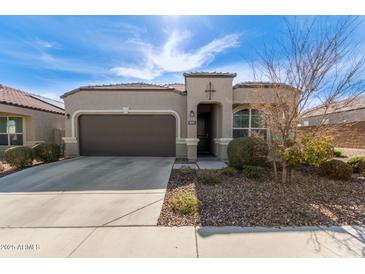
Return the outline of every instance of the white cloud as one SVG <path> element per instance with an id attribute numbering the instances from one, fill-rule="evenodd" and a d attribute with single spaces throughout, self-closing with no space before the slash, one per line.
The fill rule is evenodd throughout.
<path id="1" fill-rule="evenodd" d="M 39 62 L 44 65 L 47 65 L 49 69 L 53 69 L 55 70 L 72 72 L 81 73 L 101 74 L 107 72 L 104 68 L 96 66 L 97 65 L 91 65 L 85 62 L 75 62 L 75 61 L 71 59 L 61 58 L 56 57 L 45 52 L 43 52 L 38 55 L 33 55 L 33 59 Z"/>
<path id="2" fill-rule="evenodd" d="M 141 69 L 137 68 L 120 67 L 116 67 L 112 69 L 111 68 L 111 72 L 119 76 L 121 76 L 135 78 L 146 80 L 151 80 L 155 78 L 160 75 L 161 75 L 162 71 L 160 70 L 155 70 L 151 68 L 146 67 Z"/>
<path id="3" fill-rule="evenodd" d="M 232 34 L 216 39 L 197 49 L 190 51 L 185 51 L 181 49 L 184 42 L 191 38 L 190 33 L 174 31 L 170 35 L 165 43 L 162 47 L 156 48 L 150 44 L 141 42 L 136 42 L 137 50 L 142 54 L 144 65 L 132 67 L 128 67 L 120 66 L 112 68 L 111 72 L 119 76 L 130 77 L 147 80 L 151 80 L 165 72 L 182 72 L 197 69 L 212 62 L 215 56 L 227 49 L 237 47 L 239 43 L 239 34 Z"/>
<path id="4" fill-rule="evenodd" d="M 249 62 L 241 61 L 243 62 L 238 62 L 220 66 L 210 68 L 211 71 L 229 72 L 236 73 L 237 73 L 237 75 L 234 80 L 234 84 L 235 83 L 250 81 L 268 81 L 268 80 L 265 76 L 264 78 L 263 74 L 258 70 L 256 68 L 254 72 L 253 67 Z"/>
<path id="5" fill-rule="evenodd" d="M 58 45 L 57 43 L 43 40 L 38 39 L 38 40 L 35 41 L 35 44 L 42 48 L 47 49 L 49 49 L 57 47 Z"/>

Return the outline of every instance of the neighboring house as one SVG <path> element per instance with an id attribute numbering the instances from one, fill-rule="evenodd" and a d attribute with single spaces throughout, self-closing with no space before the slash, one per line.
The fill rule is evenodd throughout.
<path id="1" fill-rule="evenodd" d="M 158 85 L 138 83 L 80 87 L 63 95 L 66 116 L 65 153 L 70 156 L 79 155 L 122 155 L 145 156 L 171 156 L 181 158 L 186 158 L 193 162 L 200 155 L 214 155 L 223 160 L 227 159 L 227 146 L 233 137 L 257 135 L 267 138 L 267 132 L 262 113 L 252 106 L 262 103 L 262 97 L 268 103 L 272 103 L 275 97 L 272 84 L 265 83 L 243 83 L 232 86 L 233 79 L 237 75 L 233 73 L 185 73 L 185 84 Z M 282 92 L 287 92 L 289 101 L 295 91 L 284 84 Z"/>
<path id="2" fill-rule="evenodd" d="M 301 125 L 303 130 L 311 130 L 311 128 L 320 125 L 325 125 L 328 130 L 329 134 L 331 134 L 334 139 L 334 145 L 347 148 L 365 148 L 365 95 L 363 95 L 351 100 L 352 101 L 346 100 L 339 101 L 327 107 L 321 106 L 311 109 L 304 114 Z"/>
<path id="3" fill-rule="evenodd" d="M 0 151 L 10 146 L 16 146 L 20 145 L 31 146 L 37 143 L 43 142 L 56 143 L 60 144 L 64 133 L 64 116 L 63 103 L 26 92 L 0 84 Z"/>
<path id="4" fill-rule="evenodd" d="M 365 95 L 363 95 L 351 100 L 352 101 L 346 100 L 339 101 L 327 107 L 320 106 L 312 109 L 306 112 L 303 118 L 303 126 L 315 126 L 319 124 L 334 124 L 354 122 L 365 121 Z"/>

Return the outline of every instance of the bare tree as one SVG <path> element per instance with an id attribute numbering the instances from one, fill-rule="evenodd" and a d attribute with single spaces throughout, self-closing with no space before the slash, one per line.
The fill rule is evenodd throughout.
<path id="1" fill-rule="evenodd" d="M 262 85 L 257 86 L 258 93 L 262 97 L 262 101 L 259 105 L 265 114 L 270 135 L 270 151 L 273 158 L 279 157 L 283 160 L 282 177 L 282 182 L 288 181 L 288 164 L 284 156 L 285 151 L 293 145 L 297 138 L 298 125 L 305 113 L 312 107 L 321 105 L 323 118 L 325 117 L 329 108 L 338 100 L 343 100 L 343 105 L 350 104 L 360 95 L 364 93 L 364 82 L 361 78 L 363 71 L 365 58 L 354 44 L 354 32 L 360 23 L 358 17 L 346 17 L 333 22 L 332 18 L 327 20 L 318 17 L 305 22 L 301 20 L 286 20 L 286 31 L 283 36 L 272 44 L 270 48 L 266 47 L 265 52 L 260 55 L 260 64 L 255 66 L 254 75 L 260 74 L 262 78 L 271 83 L 273 99 L 268 105 L 265 92 L 260 90 Z M 318 127 L 318 131 L 322 129 L 324 118 Z M 277 176 L 275 160 L 273 161 L 275 175 Z"/>

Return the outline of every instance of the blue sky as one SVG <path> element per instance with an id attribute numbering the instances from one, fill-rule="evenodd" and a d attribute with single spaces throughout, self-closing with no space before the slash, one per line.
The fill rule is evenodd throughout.
<path id="1" fill-rule="evenodd" d="M 128 82 L 150 82 L 163 84 L 183 81 L 182 73 L 186 71 L 224 71 L 237 72 L 238 76 L 235 81 L 252 80 L 250 63 L 255 60 L 265 44 L 270 44 L 278 33 L 282 32 L 284 27 L 283 17 L 277 16 L 0 16 L 0 83 L 56 98 L 66 92 L 82 85 Z M 365 41 L 364 32 L 359 32 L 357 36 Z"/>

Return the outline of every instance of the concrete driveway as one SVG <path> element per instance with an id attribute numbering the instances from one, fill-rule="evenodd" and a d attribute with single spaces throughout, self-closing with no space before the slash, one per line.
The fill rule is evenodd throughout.
<path id="1" fill-rule="evenodd" d="M 31 168 L 0 178 L 0 227 L 83 227 L 133 225 L 156 225 L 172 167 L 174 162 L 174 158 L 153 157 L 81 157 L 73 159 L 62 161 Z"/>

